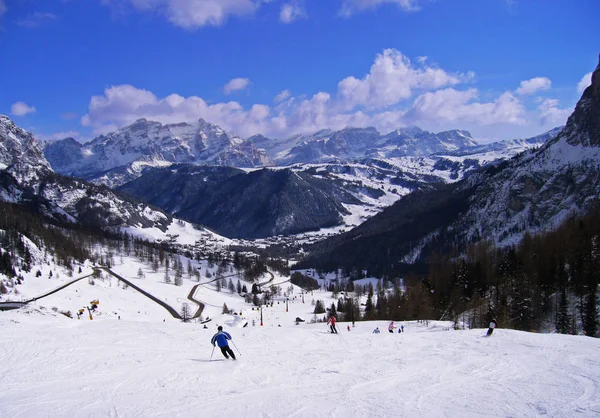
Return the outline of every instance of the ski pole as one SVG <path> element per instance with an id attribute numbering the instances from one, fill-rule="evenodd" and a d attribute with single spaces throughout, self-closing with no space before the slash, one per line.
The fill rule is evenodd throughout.
<path id="1" fill-rule="evenodd" d="M 210 359 L 211 361 L 214 353 L 215 346 L 213 344 L 213 349 L 211 353 Z"/>
<path id="2" fill-rule="evenodd" d="M 241 353 L 233 341 L 232 339 L 231 341 L 232 343 L 238 352 L 241 357 Z"/>

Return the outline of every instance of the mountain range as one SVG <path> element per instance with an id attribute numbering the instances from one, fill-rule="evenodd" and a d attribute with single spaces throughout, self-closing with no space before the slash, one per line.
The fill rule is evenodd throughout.
<path id="1" fill-rule="evenodd" d="M 458 130 L 433 133 L 412 126 L 381 135 L 375 128 L 346 128 L 339 131 L 324 130 L 308 135 L 299 135 L 282 140 L 256 135 L 245 140 L 201 119 L 195 124 L 184 123 L 167 125 L 141 119 L 132 124 L 83 144 L 71 138 L 43 143 L 43 153 L 54 171 L 122 191 L 138 200 L 152 204 L 173 216 L 208 226 L 223 235 L 238 238 L 261 238 L 320 230 L 332 227 L 352 228 L 377 213 L 403 196 L 430 184 L 456 182 L 471 172 L 498 160 L 504 160 L 526 149 L 540 146 L 558 133 L 558 129 L 533 138 L 490 144 L 477 144 L 469 132 Z"/>

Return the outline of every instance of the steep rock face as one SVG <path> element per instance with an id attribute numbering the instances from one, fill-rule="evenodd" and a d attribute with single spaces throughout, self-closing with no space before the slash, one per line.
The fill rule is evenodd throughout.
<path id="1" fill-rule="evenodd" d="M 15 125 L 13 121 L 5 115 L 0 115 L 0 169 L 4 169 L 14 164 L 28 164 L 32 166 L 50 168 L 50 165 L 44 156 L 40 146 L 34 138 L 32 134 Z"/>
<path id="2" fill-rule="evenodd" d="M 100 136 L 83 145 L 74 144 L 72 138 L 48 144 L 45 149 L 46 156 L 57 173 L 92 179 L 96 175 L 140 161 L 159 164 L 166 162 L 183 162 L 227 165 L 243 167 L 253 167 L 267 165 L 271 163 L 265 153 L 235 135 L 226 132 L 216 125 L 200 120 L 195 124 L 184 123 L 167 125 L 141 119 L 134 123 L 110 134 Z"/>
<path id="3" fill-rule="evenodd" d="M 564 134 L 567 139 L 567 142 L 571 145 L 596 146 L 600 146 L 600 56 L 599 63 L 592 75 L 591 85 L 586 88 L 581 99 L 577 104 L 575 111 L 566 125 Z"/>

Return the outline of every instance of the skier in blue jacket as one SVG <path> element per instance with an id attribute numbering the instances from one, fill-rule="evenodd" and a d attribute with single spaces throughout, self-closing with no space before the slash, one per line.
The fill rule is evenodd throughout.
<path id="1" fill-rule="evenodd" d="M 212 345 L 215 346 L 215 342 L 220 348 L 222 353 L 227 360 L 230 355 L 233 360 L 237 360 L 234 353 L 228 344 L 228 340 L 232 340 L 231 334 L 224 332 L 222 326 L 218 326 L 218 332 L 212 337 L 211 342 Z"/>

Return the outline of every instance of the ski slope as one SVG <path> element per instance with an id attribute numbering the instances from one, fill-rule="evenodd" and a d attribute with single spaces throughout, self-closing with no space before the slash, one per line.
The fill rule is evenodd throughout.
<path id="1" fill-rule="evenodd" d="M 5 417 L 442 417 L 600 417 L 600 340 L 587 337 L 529 333 L 499 329 L 489 338 L 481 337 L 483 330 L 452 331 L 447 323 L 420 324 L 404 321 L 405 333 L 387 333 L 387 322 L 359 322 L 347 332 L 347 323 L 338 323 L 339 335 L 328 334 L 325 323 L 307 323 L 313 318 L 311 299 L 322 299 L 329 307 L 331 293 L 317 292 L 306 296 L 303 304 L 296 290 L 287 309 L 283 297 L 262 311 L 264 325 L 260 327 L 260 312 L 228 292 L 215 292 L 207 286 L 198 298 L 206 303 L 212 319 L 205 330 L 199 322 L 185 324 L 168 317 L 166 310 L 131 288 L 124 289 L 113 277 L 90 284 L 86 279 L 23 309 L 0 313 L 0 355 L 3 372 L 0 376 L 0 416 Z M 232 336 L 238 361 L 211 361 L 210 339 L 220 323 Z M 163 289 L 170 289 L 163 298 L 172 303 L 184 298 L 192 280 L 179 287 L 158 282 L 158 276 L 138 279 L 140 286 L 156 295 Z M 83 316 L 81 320 L 70 319 L 54 311 L 79 306 L 97 298 L 101 301 L 92 321 Z M 127 258 L 115 270 L 133 277 L 139 266 Z M 221 315 L 218 307 L 224 302 L 240 315 Z M 211 359 L 223 359 L 217 348 Z M 296 316 L 308 321 L 295 326 Z M 383 333 L 371 333 L 377 325 Z"/>

